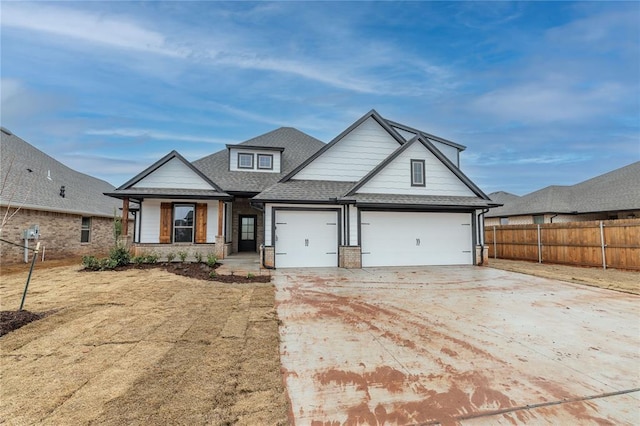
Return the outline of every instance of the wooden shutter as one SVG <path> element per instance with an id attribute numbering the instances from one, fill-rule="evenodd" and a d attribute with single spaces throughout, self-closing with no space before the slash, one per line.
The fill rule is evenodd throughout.
<path id="1" fill-rule="evenodd" d="M 207 237 L 206 233 L 207 225 L 207 204 L 203 203 L 202 204 L 198 203 L 200 204 L 196 204 L 195 219 L 195 243 L 200 244 L 206 243 L 206 239 Z"/>
<path id="2" fill-rule="evenodd" d="M 160 233 L 159 242 L 165 244 L 171 243 L 171 232 L 172 228 L 171 224 L 172 220 L 172 203 L 161 203 L 160 212 Z"/>

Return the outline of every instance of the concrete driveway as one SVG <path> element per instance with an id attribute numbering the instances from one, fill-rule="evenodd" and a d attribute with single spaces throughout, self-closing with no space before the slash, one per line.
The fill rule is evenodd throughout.
<path id="1" fill-rule="evenodd" d="M 297 425 L 488 424 L 640 424 L 640 330 L 638 309 L 640 296 L 599 289 L 488 268 L 472 267 L 428 267 L 354 270 L 334 269 L 278 270 L 275 275 L 281 339 L 281 357 L 293 416 Z"/>

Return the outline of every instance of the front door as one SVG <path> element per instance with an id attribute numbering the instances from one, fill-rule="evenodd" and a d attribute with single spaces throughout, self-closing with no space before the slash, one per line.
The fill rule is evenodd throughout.
<path id="1" fill-rule="evenodd" d="M 238 250 L 239 252 L 246 251 L 251 251 L 255 252 L 257 248 L 256 243 L 256 222 L 257 216 L 253 215 L 239 215 L 239 235 Z"/>

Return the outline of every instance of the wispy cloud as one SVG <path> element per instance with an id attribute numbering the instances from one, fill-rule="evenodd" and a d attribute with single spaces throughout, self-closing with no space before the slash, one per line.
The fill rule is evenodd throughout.
<path id="1" fill-rule="evenodd" d="M 113 129 L 89 129 L 85 131 L 85 134 L 95 136 L 112 136 L 128 138 L 140 138 L 162 140 L 173 141 L 200 142 L 216 144 L 224 144 L 232 142 L 227 139 L 193 135 L 169 133 L 148 129 L 124 128 L 115 128 Z"/>
<path id="2" fill-rule="evenodd" d="M 70 38 L 90 43 L 96 43 L 121 49 L 127 49 L 158 54 L 175 57 L 185 56 L 186 52 L 168 45 L 165 38 L 161 33 L 147 29 L 130 19 L 121 17 L 115 17 L 83 11 L 72 8 L 49 5 L 45 3 L 29 3 L 3 2 L 3 12 L 2 27 L 16 28 Z"/>

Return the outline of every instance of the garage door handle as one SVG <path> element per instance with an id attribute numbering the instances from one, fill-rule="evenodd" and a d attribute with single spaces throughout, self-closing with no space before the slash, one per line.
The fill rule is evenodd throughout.
<path id="1" fill-rule="evenodd" d="M 419 238 L 416 238 L 416 246 L 420 246 L 421 242 Z"/>
<path id="2" fill-rule="evenodd" d="M 308 247 L 309 245 L 309 239 L 305 239 L 305 246 Z"/>

